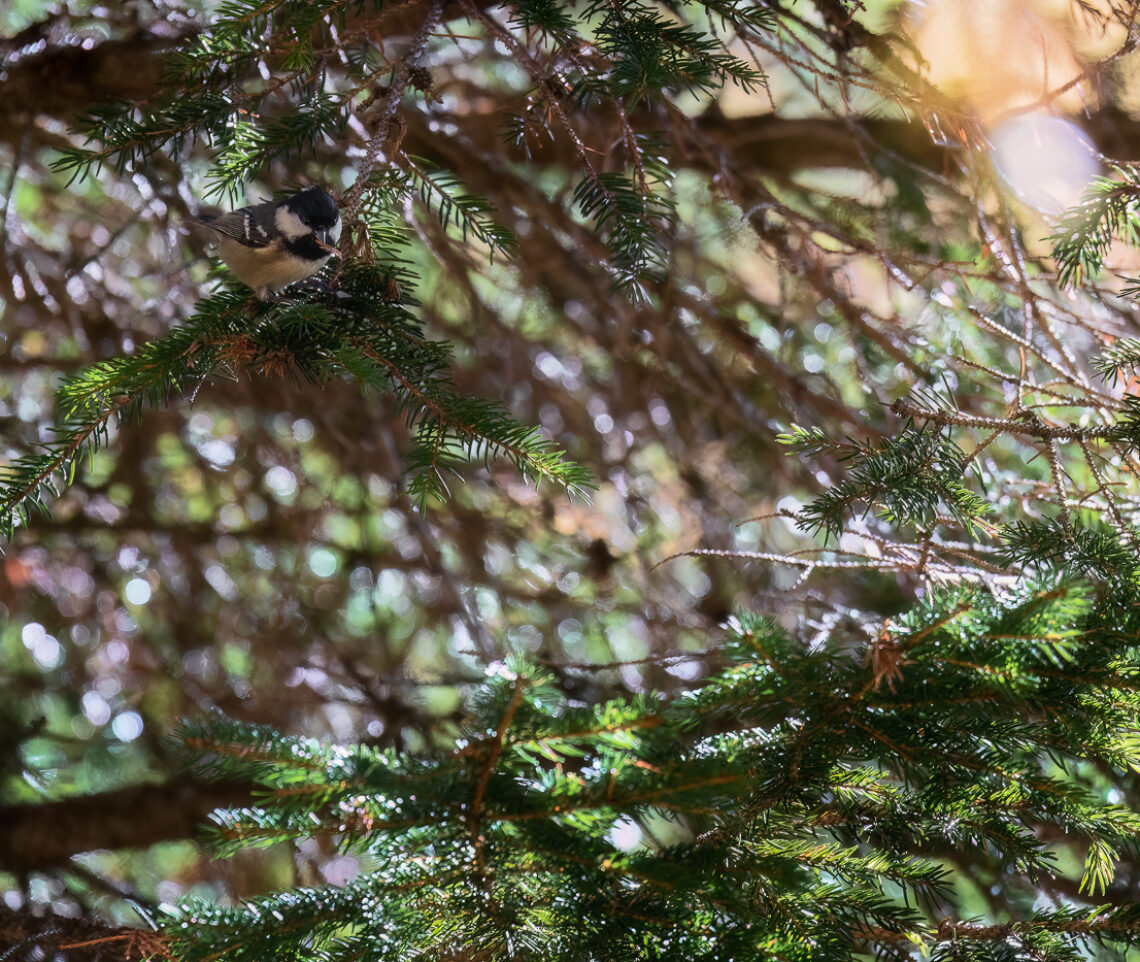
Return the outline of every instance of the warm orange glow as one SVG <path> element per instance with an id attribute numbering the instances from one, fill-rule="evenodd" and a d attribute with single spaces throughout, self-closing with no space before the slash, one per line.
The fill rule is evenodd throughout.
<path id="1" fill-rule="evenodd" d="M 1070 18 L 1056 14 L 1056 5 L 1039 0 L 931 0 L 910 6 L 911 35 L 927 64 L 926 75 L 934 84 L 988 124 L 995 122 L 1012 109 L 1038 104 L 1066 113 L 1082 108 L 1082 99 L 1096 96 L 1087 84 L 1078 84 L 1058 94 L 1058 90 L 1082 75 L 1085 68 L 1074 47 L 1078 29 Z"/>

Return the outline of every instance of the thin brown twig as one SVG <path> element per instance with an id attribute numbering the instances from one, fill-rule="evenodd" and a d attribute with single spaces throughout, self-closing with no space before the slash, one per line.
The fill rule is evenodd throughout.
<path id="1" fill-rule="evenodd" d="M 357 177 L 345 198 L 348 221 L 355 221 L 360 202 L 377 165 L 386 159 L 385 154 L 397 115 L 399 105 L 411 80 L 413 71 L 422 57 L 443 15 L 443 3 L 439 0 L 434 0 L 429 6 L 425 17 L 408 50 L 400 61 L 388 90 L 381 105 L 369 119 L 373 125 L 373 133 L 366 146 L 365 155 L 357 171 Z"/>
<path id="2" fill-rule="evenodd" d="M 1048 441 L 1065 440 L 1071 441 L 1092 440 L 1108 436 L 1109 429 L 1090 428 L 1047 424 L 1036 417 L 1026 413 L 1022 417 L 1006 418 L 975 416 L 956 411 L 934 410 L 920 407 L 908 398 L 899 398 L 890 405 L 892 412 L 902 417 L 925 420 L 936 424 L 983 428 L 989 430 L 1012 434 L 1028 436 Z"/>

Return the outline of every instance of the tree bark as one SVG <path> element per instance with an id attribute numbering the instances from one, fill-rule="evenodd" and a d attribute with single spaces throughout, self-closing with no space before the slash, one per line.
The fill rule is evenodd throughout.
<path id="1" fill-rule="evenodd" d="M 34 142 L 55 139 L 38 121 L 47 118 L 69 123 L 96 104 L 116 97 L 144 101 L 157 93 L 161 85 L 163 53 L 186 38 L 160 37 L 142 30 L 127 39 L 107 39 L 89 48 L 49 44 L 43 52 L 22 56 L 11 54 L 19 38 L 0 41 L 0 62 L 7 61 L 0 89 L 0 141 L 16 145 L 28 137 Z M 865 168 L 868 156 L 887 149 L 901 160 L 939 172 L 952 170 L 958 147 L 937 144 L 918 120 L 863 118 L 858 123 L 821 117 L 784 119 L 773 115 L 726 118 L 714 110 L 693 120 L 699 132 L 725 145 L 742 161 L 739 168 L 782 177 L 803 169 L 827 167 Z M 1103 155 L 1122 160 L 1140 159 L 1140 126 L 1133 117 L 1111 107 L 1073 120 L 1080 123 Z M 497 100 L 493 113 L 474 108 L 450 113 L 446 121 L 459 127 L 455 136 L 488 153 L 503 155 L 501 122 L 510 112 Z M 530 145 L 524 156 L 523 148 L 506 148 L 532 165 L 575 165 L 575 147 L 564 137 Z M 433 159 L 433 142 L 440 135 L 429 128 L 429 118 L 420 110 L 403 111 L 409 127 L 401 146 L 409 153 Z M 594 145 L 621 143 L 617 119 L 596 113 L 575 118 Z M 405 26 L 397 17 L 385 23 L 394 36 Z"/>
<path id="2" fill-rule="evenodd" d="M 27 804 L 0 808 L 0 869 L 19 874 L 60 866 L 73 856 L 90 850 L 141 848 L 163 841 L 195 837 L 207 815 L 215 808 L 250 803 L 251 789 L 247 783 L 209 783 L 183 776 L 159 785 L 144 785 L 39 804 Z"/>

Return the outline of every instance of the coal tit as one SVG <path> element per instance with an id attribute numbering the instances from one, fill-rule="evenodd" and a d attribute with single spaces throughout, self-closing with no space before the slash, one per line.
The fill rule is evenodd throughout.
<path id="1" fill-rule="evenodd" d="M 258 298 L 264 300 L 274 291 L 309 277 L 321 268 L 330 255 L 339 255 L 335 247 L 342 231 L 339 211 L 333 198 L 319 186 L 311 186 L 288 198 L 244 207 L 229 213 L 199 218 L 192 223 L 213 232 L 221 258 L 239 280 L 254 290 Z"/>

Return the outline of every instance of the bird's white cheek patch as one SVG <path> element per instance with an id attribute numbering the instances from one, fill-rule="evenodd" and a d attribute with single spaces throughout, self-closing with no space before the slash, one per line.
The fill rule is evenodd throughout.
<path id="1" fill-rule="evenodd" d="M 312 233 L 311 229 L 287 207 L 283 206 L 278 208 L 275 214 L 275 221 L 277 229 L 282 235 L 291 240 L 296 240 Z"/>
<path id="2" fill-rule="evenodd" d="M 335 245 L 339 241 L 341 234 L 341 227 L 342 229 L 341 221 L 338 219 L 331 229 L 329 229 L 328 234 L 329 242 Z"/>

